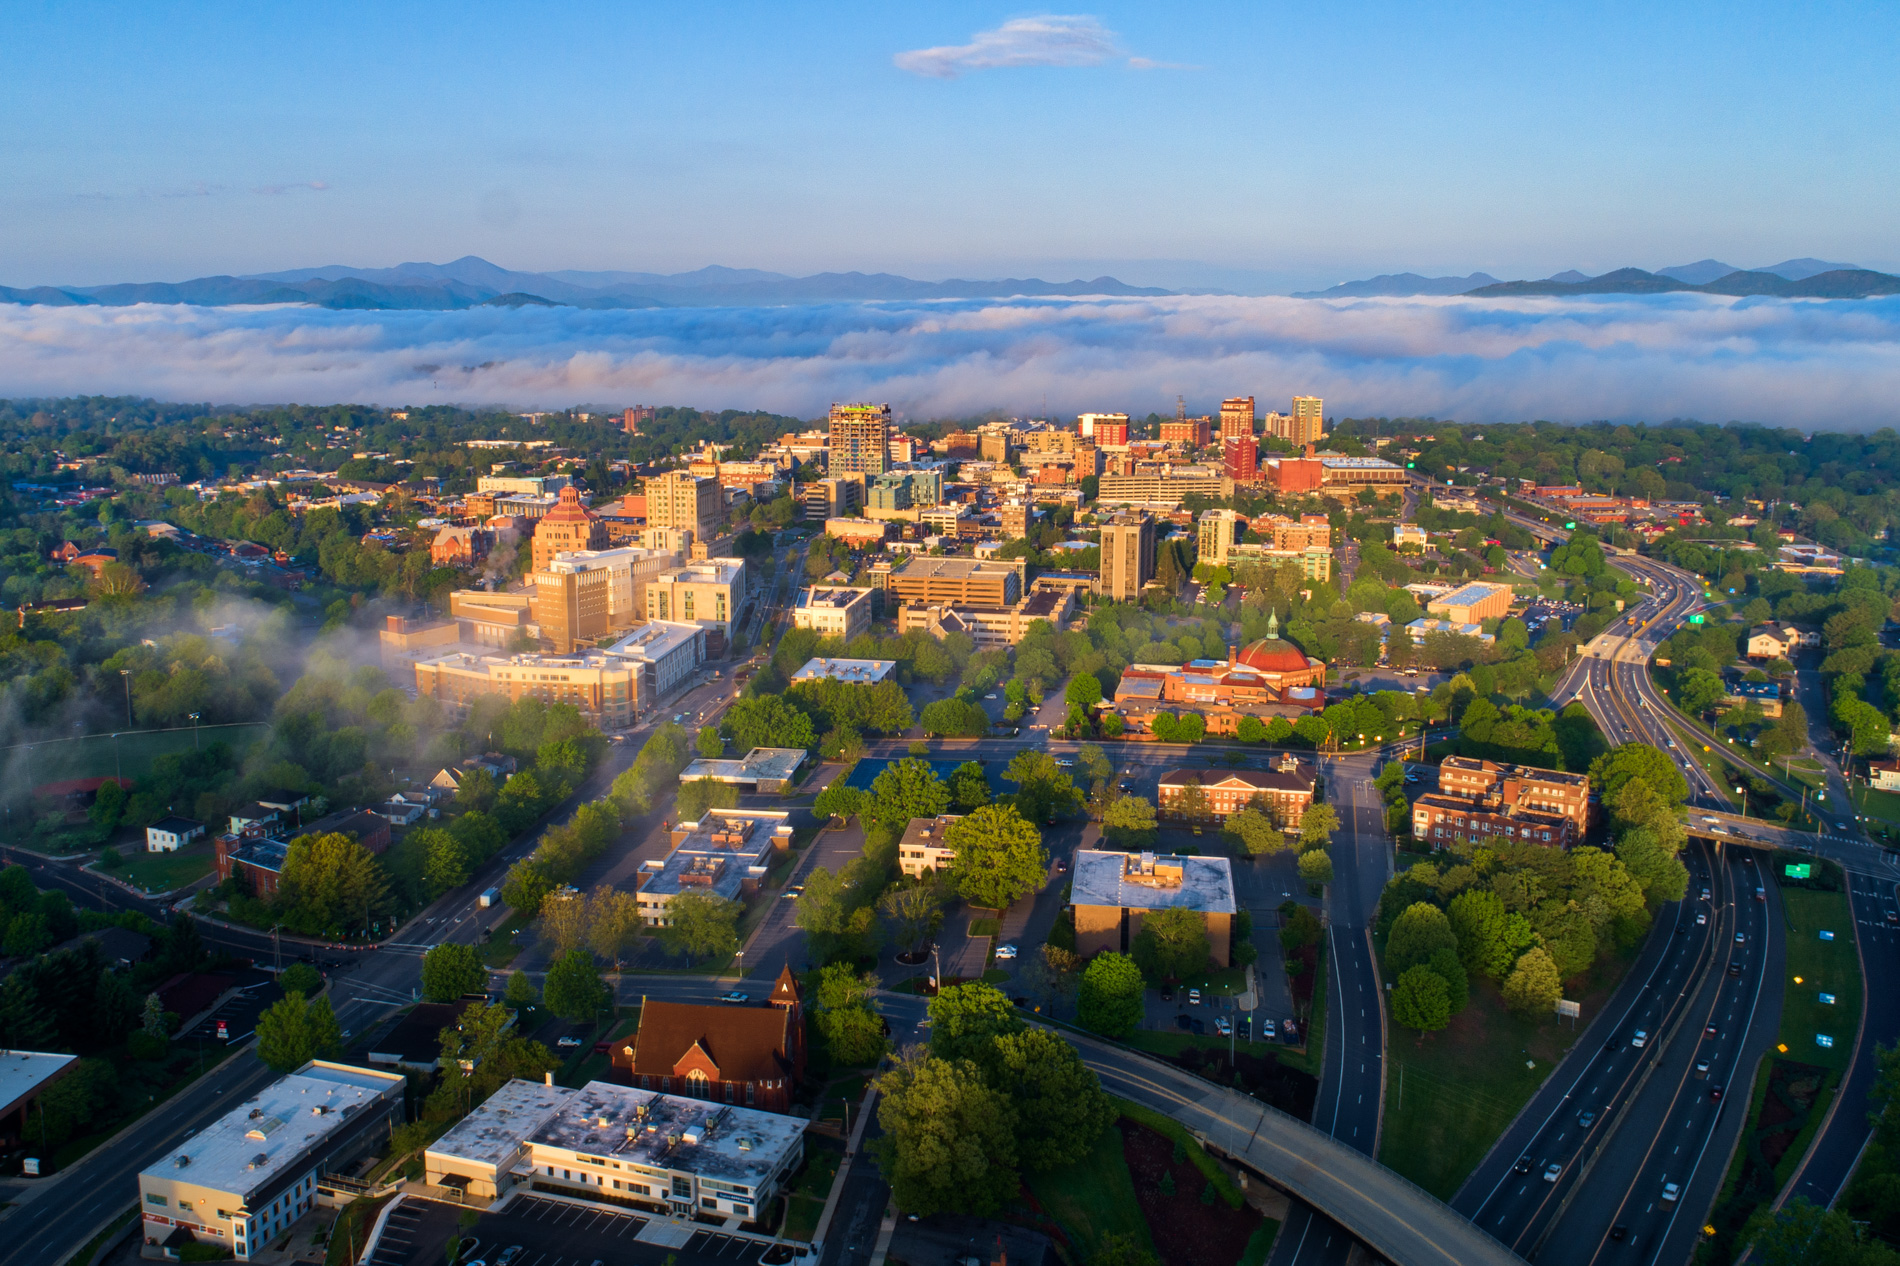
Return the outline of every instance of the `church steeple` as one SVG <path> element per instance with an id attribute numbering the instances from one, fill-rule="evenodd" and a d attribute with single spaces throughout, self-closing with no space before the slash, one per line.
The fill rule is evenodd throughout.
<path id="1" fill-rule="evenodd" d="M 1268 624 L 1266 630 L 1266 637 L 1269 639 L 1278 639 L 1278 631 L 1277 610 L 1270 610 L 1270 614 Z"/>

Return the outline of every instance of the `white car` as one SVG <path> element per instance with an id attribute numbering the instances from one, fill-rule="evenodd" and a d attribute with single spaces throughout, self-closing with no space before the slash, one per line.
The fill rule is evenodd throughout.
<path id="1" fill-rule="evenodd" d="M 1634 1033 L 1631 1040 L 1631 1045 L 1636 1048 L 1642 1048 L 1646 1046 L 1647 1040 L 1647 1034 L 1645 1030 L 1638 1029 Z"/>
<path id="2" fill-rule="evenodd" d="M 1017 946 L 1005 944 L 996 948 L 994 957 L 1003 960 L 1014 960 L 1018 955 Z"/>
<path id="3" fill-rule="evenodd" d="M 1562 1164 L 1553 1161 L 1544 1171 L 1543 1180 L 1554 1184 L 1562 1173 Z"/>
<path id="4" fill-rule="evenodd" d="M 557 1040 L 556 1044 L 558 1049 L 570 1049 L 577 1048 L 582 1044 L 580 1039 L 572 1035 L 564 1035 Z"/>
<path id="5" fill-rule="evenodd" d="M 1661 1193 L 1661 1202 L 1666 1203 L 1674 1203 L 1678 1198 L 1680 1194 L 1679 1184 L 1672 1182 L 1666 1182 Z"/>

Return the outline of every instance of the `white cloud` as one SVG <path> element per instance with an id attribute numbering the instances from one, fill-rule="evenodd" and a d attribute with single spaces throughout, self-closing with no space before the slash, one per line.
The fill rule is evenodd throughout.
<path id="1" fill-rule="evenodd" d="M 305 192 L 319 192 L 328 190 L 329 186 L 326 181 L 307 181 L 287 184 L 266 185 L 254 188 L 252 192 L 259 195 L 274 196 Z"/>
<path id="2" fill-rule="evenodd" d="M 968 71 L 997 68 L 1044 66 L 1086 67 L 1099 65 L 1120 55 L 1115 36 L 1091 15 L 1044 15 L 1009 20 L 996 29 L 976 33 L 969 44 L 927 48 L 897 53 L 892 60 L 898 68 L 922 76 L 950 79 Z"/>
<path id="3" fill-rule="evenodd" d="M 1334 416 L 1425 415 L 1474 421 L 1702 418 L 1857 431 L 1900 424 L 1900 299 L 1798 301 L 1669 294 L 1568 299 L 1387 299 L 1330 301 L 1214 296 L 837 304 L 765 309 L 582 310 L 569 308 L 475 309 L 459 312 L 344 312 L 296 306 L 257 308 L 0 306 L 0 395 L 126 394 L 224 402 L 488 403 L 532 407 L 653 400 L 819 416 L 833 399 L 886 399 L 913 417 L 1051 408 L 1171 412 L 1178 392 L 1199 410 L 1228 395 L 1253 394 L 1270 406 L 1295 394 L 1322 394 Z"/>

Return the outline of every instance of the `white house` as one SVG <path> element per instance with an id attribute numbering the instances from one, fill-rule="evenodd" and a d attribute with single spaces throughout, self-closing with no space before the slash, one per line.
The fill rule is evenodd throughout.
<path id="1" fill-rule="evenodd" d="M 147 852 L 175 851 L 192 840 L 206 836 L 206 828 L 203 824 L 176 816 L 168 816 L 146 827 Z"/>

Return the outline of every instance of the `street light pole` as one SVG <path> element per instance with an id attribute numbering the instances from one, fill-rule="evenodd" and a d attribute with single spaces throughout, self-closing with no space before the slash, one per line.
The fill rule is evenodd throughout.
<path id="1" fill-rule="evenodd" d="M 120 669 L 119 672 L 124 682 L 126 698 L 128 730 L 133 727 L 132 699 L 130 693 L 129 677 L 130 669 Z"/>
<path id="2" fill-rule="evenodd" d="M 191 712 L 188 717 L 193 721 L 194 733 L 194 751 L 198 750 L 199 744 L 199 723 L 201 714 L 198 712 Z"/>

